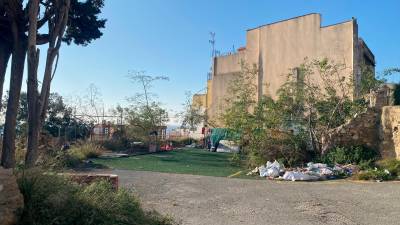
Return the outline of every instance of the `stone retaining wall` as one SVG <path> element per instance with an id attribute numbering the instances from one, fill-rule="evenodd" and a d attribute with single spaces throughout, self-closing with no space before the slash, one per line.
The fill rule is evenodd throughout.
<path id="1" fill-rule="evenodd" d="M 323 141 L 323 151 L 325 152 L 336 146 L 353 146 L 357 145 L 364 146 L 379 150 L 382 158 L 391 158 L 395 157 L 400 159 L 400 106 L 384 106 L 381 108 L 370 108 L 365 112 L 358 115 L 345 124 L 330 131 Z"/>
<path id="2" fill-rule="evenodd" d="M 382 108 L 381 120 L 380 133 L 380 147 L 379 147 L 382 157 L 385 158 L 395 157 L 400 159 L 400 106 L 386 106 Z"/>
<path id="3" fill-rule="evenodd" d="M 357 145 L 364 146 L 375 149 L 379 149 L 379 129 L 376 128 L 379 126 L 379 111 L 373 108 L 370 108 L 365 112 L 357 115 L 351 120 L 345 124 L 334 129 L 330 131 L 323 141 L 323 148 L 324 152 L 336 146 L 355 146 Z"/>

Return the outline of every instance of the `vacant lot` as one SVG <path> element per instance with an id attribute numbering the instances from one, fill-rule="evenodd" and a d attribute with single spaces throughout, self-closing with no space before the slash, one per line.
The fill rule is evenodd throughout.
<path id="1" fill-rule="evenodd" d="M 98 159 L 94 162 L 99 163 L 115 169 L 120 169 L 142 171 L 149 171 L 173 173 L 214 176 L 228 176 L 244 169 L 238 166 L 233 166 L 229 160 L 232 155 L 227 153 L 220 153 L 210 152 L 199 149 L 185 149 L 181 150 L 176 150 L 168 152 L 163 152 L 159 153 L 128 157 L 129 158 L 102 159 Z"/>
<path id="2" fill-rule="evenodd" d="M 147 209 L 155 209 L 160 212 L 171 216 L 185 225 L 208 225 L 271 224 L 294 225 L 335 224 L 352 225 L 377 224 L 382 225 L 399 224 L 400 218 L 400 182 L 377 183 L 371 182 L 355 182 L 346 180 L 317 182 L 292 182 L 225 178 L 244 169 L 230 164 L 229 159 L 231 154 L 212 153 L 201 150 L 187 149 L 177 151 L 124 158 L 112 159 L 97 159 L 97 163 L 104 164 L 114 169 L 100 172 L 115 173 L 119 175 L 121 185 L 133 189 L 138 195 Z"/>
<path id="3" fill-rule="evenodd" d="M 280 182 L 264 180 L 233 179 L 229 178 L 137 171 L 119 170 L 109 171 L 120 175 L 120 182 L 122 186 L 133 188 L 143 202 L 144 206 L 150 209 L 155 209 L 164 214 L 169 214 L 184 225 L 259 225 L 263 224 L 284 225 L 312 225 L 317 224 L 370 225 L 380 225 L 399 224 L 400 218 L 400 183 L 391 182 L 385 183 L 363 183 L 348 181 L 306 182 Z"/>

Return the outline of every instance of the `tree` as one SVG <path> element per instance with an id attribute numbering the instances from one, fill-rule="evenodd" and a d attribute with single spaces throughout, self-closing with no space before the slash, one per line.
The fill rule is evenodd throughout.
<path id="1" fill-rule="evenodd" d="M 9 56 L 9 50 L 11 49 L 12 58 L 11 65 L 11 72 L 9 94 L 5 121 L 1 163 L 1 167 L 10 168 L 15 166 L 15 139 L 16 117 L 18 109 L 18 105 L 23 77 L 24 66 L 25 62 L 27 45 L 25 12 L 22 1 L 16 0 L 8 0 L 10 1 L 0 0 L 0 22 L 2 41 L 3 57 L 4 61 L 1 63 L 0 76 L 4 77 L 6 67 Z"/>
<path id="2" fill-rule="evenodd" d="M 181 127 L 182 129 L 186 129 L 191 131 L 195 131 L 198 125 L 202 123 L 205 119 L 205 115 L 204 111 L 197 103 L 193 103 L 192 98 L 193 96 L 191 92 L 186 92 L 185 95 L 186 95 L 186 99 L 184 104 L 183 105 L 184 108 L 182 112 L 178 113 L 176 117 L 181 118 Z"/>
<path id="3" fill-rule="evenodd" d="M 3 142 L 3 151 L 1 164 L 6 167 L 12 167 L 15 163 L 13 157 L 15 149 L 15 127 L 17 110 L 23 75 L 24 63 L 26 52 L 29 51 L 28 60 L 28 84 L 29 126 L 27 164 L 29 166 L 33 164 L 36 157 L 37 141 L 41 126 L 46 116 L 46 110 L 50 93 L 50 89 L 51 81 L 54 76 L 59 56 L 59 50 L 61 46 L 61 42 L 64 41 L 68 44 L 73 43 L 84 46 L 88 44 L 93 40 L 101 37 L 102 33 L 99 29 L 104 28 L 105 20 L 97 18 L 104 4 L 104 0 L 88 0 L 84 1 L 74 0 L 29 0 L 24 8 L 22 0 L 10 0 L 8 1 L 0 0 L 0 26 L 4 34 L 3 38 L 7 39 L 6 46 L 12 46 L 12 62 L 9 100 L 7 106 L 6 119 Z M 40 94 L 38 90 L 37 69 L 39 61 L 39 52 L 36 47 L 36 45 L 48 44 L 47 54 L 43 79 Z M 7 53 L 4 49 L 3 54 L 1 58 L 7 59 Z M 0 68 L 0 73 L 7 64 L 6 65 Z M 43 28 L 47 23 L 47 29 Z M 47 33 L 40 33 L 43 31 Z"/>
<path id="4" fill-rule="evenodd" d="M 288 75 L 287 82 L 283 85 L 279 91 L 279 98 L 278 102 L 282 107 L 283 116 L 286 123 L 286 127 L 291 126 L 294 130 L 307 133 L 309 137 L 307 143 L 309 143 L 311 150 L 317 154 L 321 153 L 322 138 L 326 135 L 328 131 L 343 124 L 350 119 L 356 114 L 365 110 L 369 104 L 362 98 L 358 99 L 354 97 L 356 93 L 354 93 L 355 85 L 352 78 L 352 74 L 346 74 L 346 65 L 337 63 L 326 59 L 309 61 L 308 59 Z"/>
<path id="5" fill-rule="evenodd" d="M 278 91 L 278 98 L 274 100 L 267 96 L 257 96 L 257 87 L 255 83 L 258 73 L 257 65 L 250 67 L 242 62 L 242 70 L 236 75 L 234 80 L 229 85 L 229 91 L 226 101 L 228 107 L 221 117 L 224 124 L 231 132 L 247 157 L 251 166 L 256 166 L 268 160 L 280 159 L 291 166 L 308 158 L 322 153 L 321 145 L 322 139 L 330 129 L 340 126 L 359 113 L 365 110 L 368 106 L 366 100 L 354 98 L 353 92 L 355 88 L 352 78 L 352 74 L 346 74 L 346 66 L 326 59 L 310 61 L 306 59 L 299 67 L 291 69 L 286 81 Z M 370 89 L 378 84 L 372 81 L 368 82 Z"/>
<path id="6" fill-rule="evenodd" d="M 133 97 L 129 98 L 130 106 L 125 109 L 127 117 L 127 120 L 130 126 L 130 131 L 133 135 L 140 136 L 144 141 L 149 142 L 149 134 L 154 131 L 157 131 L 159 127 L 164 125 L 169 120 L 167 111 L 160 106 L 161 105 L 155 98 L 155 94 L 151 92 L 152 87 L 154 82 L 161 80 L 168 80 L 168 77 L 162 76 L 154 76 L 148 75 L 143 71 L 134 71 L 129 73 L 129 77 L 134 83 L 138 85 L 141 91 L 136 93 Z"/>

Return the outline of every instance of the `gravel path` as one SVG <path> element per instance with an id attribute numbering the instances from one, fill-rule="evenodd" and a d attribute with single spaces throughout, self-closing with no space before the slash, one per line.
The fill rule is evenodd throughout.
<path id="1" fill-rule="evenodd" d="M 113 170 L 112 173 L 118 174 L 122 186 L 133 188 L 146 208 L 156 210 L 163 214 L 170 215 L 183 225 L 237 225 L 241 224 L 252 225 L 270 224 L 275 225 L 295 225 L 334 224 L 353 225 L 360 224 L 389 225 L 400 224 L 400 183 L 396 182 L 383 183 L 342 181 L 308 182 L 291 182 L 260 180 L 234 179 L 215 177 L 132 171 L 120 170 Z"/>

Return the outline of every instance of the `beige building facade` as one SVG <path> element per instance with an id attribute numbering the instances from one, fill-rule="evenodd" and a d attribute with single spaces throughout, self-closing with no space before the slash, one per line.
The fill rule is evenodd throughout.
<path id="1" fill-rule="evenodd" d="M 228 55 L 215 57 L 213 60 L 212 71 L 207 83 L 207 92 L 205 97 L 205 103 L 207 114 L 209 121 L 216 121 L 219 114 L 223 112 L 226 106 L 225 102 L 230 81 L 234 79 L 236 74 L 241 71 L 241 62 L 251 65 L 256 64 L 258 67 L 258 76 L 254 82 L 257 84 L 257 98 L 263 95 L 269 96 L 276 100 L 278 89 L 286 82 L 287 76 L 290 70 L 298 67 L 303 63 L 305 58 L 320 60 L 326 58 L 337 63 L 346 64 L 346 69 L 345 74 L 349 74 L 349 79 L 354 79 L 354 89 L 352 92 L 356 97 L 359 85 L 362 79 L 361 66 L 364 65 L 374 69 L 375 65 L 375 59 L 373 54 L 362 39 L 358 36 L 358 27 L 357 20 L 353 18 L 350 20 L 327 26 L 321 26 L 322 19 L 320 14 L 313 13 L 265 25 L 252 29 L 247 30 L 246 35 L 246 46 L 238 49 L 238 51 Z"/>

